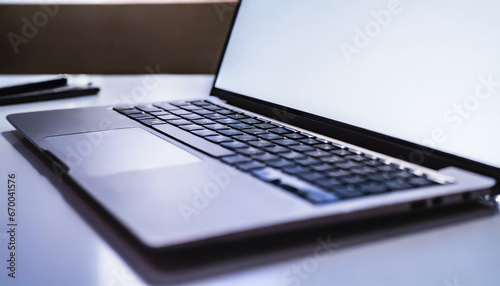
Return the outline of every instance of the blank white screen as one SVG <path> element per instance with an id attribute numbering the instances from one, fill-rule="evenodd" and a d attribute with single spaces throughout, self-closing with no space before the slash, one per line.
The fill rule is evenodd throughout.
<path id="1" fill-rule="evenodd" d="M 360 0 L 356 1 L 326 0 L 243 0 L 221 66 L 215 86 L 222 89 L 293 108 L 364 128 L 499 167 L 500 160 L 500 1 L 438 0 L 433 1 L 401 0 Z"/>

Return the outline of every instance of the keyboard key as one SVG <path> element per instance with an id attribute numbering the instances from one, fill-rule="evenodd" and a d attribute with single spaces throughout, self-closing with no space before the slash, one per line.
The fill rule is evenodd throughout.
<path id="1" fill-rule="evenodd" d="M 359 186 L 359 190 L 363 192 L 363 193 L 372 194 L 376 194 L 386 192 L 390 190 L 384 185 L 376 182 L 366 182 Z"/>
<path id="2" fill-rule="evenodd" d="M 216 111 L 218 114 L 227 115 L 235 113 L 236 112 L 226 109 L 221 109 Z"/>
<path id="3" fill-rule="evenodd" d="M 233 136 L 233 138 L 237 140 L 246 142 L 247 141 L 258 140 L 258 138 L 254 136 L 246 134 L 242 135 Z"/>
<path id="4" fill-rule="evenodd" d="M 340 156 L 354 155 L 355 154 L 347 150 L 343 149 L 337 149 L 339 150 L 335 150 L 331 151 L 332 154 Z"/>
<path id="5" fill-rule="evenodd" d="M 396 179 L 390 179 L 392 180 L 385 181 L 381 184 L 383 184 L 389 188 L 391 190 L 399 190 L 412 188 L 413 186 L 409 184 L 402 180 Z"/>
<path id="6" fill-rule="evenodd" d="M 341 198 L 353 198 L 363 196 L 363 192 L 362 192 L 357 188 L 353 186 L 334 185 L 330 189 Z"/>
<path id="7" fill-rule="evenodd" d="M 345 156 L 345 158 L 353 161 L 359 162 L 371 160 L 367 157 L 362 155 L 356 154 L 358 155 L 353 155 Z"/>
<path id="8" fill-rule="evenodd" d="M 364 166 L 363 167 L 352 169 L 352 173 L 359 175 L 367 175 L 372 174 L 376 172 L 376 169 L 370 167 Z"/>
<path id="9" fill-rule="evenodd" d="M 207 106 L 203 106 L 203 108 L 209 110 L 214 111 L 222 109 L 223 108 L 215 105 L 205 105 Z"/>
<path id="10" fill-rule="evenodd" d="M 239 123 L 239 121 L 234 119 L 228 118 L 224 118 L 226 119 L 222 119 L 216 120 L 216 121 L 221 124 L 234 124 Z"/>
<path id="11" fill-rule="evenodd" d="M 331 150 L 335 150 L 339 149 L 339 148 L 330 144 L 326 144 L 322 143 L 324 144 L 318 144 L 314 145 L 314 147 L 319 149 L 327 151 Z M 319 141 L 315 140 L 313 141 L 315 141 L 319 143 Z"/>
<path id="12" fill-rule="evenodd" d="M 273 142 L 280 145 L 285 146 L 296 145 L 300 144 L 299 142 L 291 139 L 280 139 L 276 140 L 272 140 L 272 142 Z"/>
<path id="13" fill-rule="evenodd" d="M 172 105 L 179 106 L 185 106 L 190 105 L 190 103 L 186 101 L 174 101 L 172 102 L 168 102 Z"/>
<path id="14" fill-rule="evenodd" d="M 152 104 L 155 106 L 160 108 L 164 110 L 172 110 L 179 109 L 179 107 L 172 105 L 168 103 L 155 103 L 157 104 Z"/>
<path id="15" fill-rule="evenodd" d="M 166 124 L 166 122 L 158 119 L 146 119 L 142 120 L 143 119 L 139 120 L 141 122 L 147 125 L 151 125 Z"/>
<path id="16" fill-rule="evenodd" d="M 277 128 L 277 126 L 272 124 L 267 123 L 263 123 L 261 124 L 255 124 L 254 127 L 262 129 L 266 129 Z M 244 122 L 243 119 L 242 122 Z"/>
<path id="17" fill-rule="evenodd" d="M 239 153 L 250 156 L 255 155 L 264 154 L 264 151 L 251 147 L 247 147 L 249 148 L 243 148 L 234 150 L 237 151 Z"/>
<path id="18" fill-rule="evenodd" d="M 299 152 L 310 151 L 315 149 L 309 145 L 305 145 L 301 144 L 299 145 L 295 145 L 288 147 L 291 149 Z"/>
<path id="19" fill-rule="evenodd" d="M 283 136 L 278 135 L 273 133 L 262 133 L 264 134 L 260 134 L 257 136 L 263 139 L 270 140 L 280 139 L 283 139 Z"/>
<path id="20" fill-rule="evenodd" d="M 327 163 L 332 163 L 334 164 L 340 162 L 344 162 L 347 160 L 342 157 L 334 155 L 333 156 L 321 157 L 320 160 Z"/>
<path id="21" fill-rule="evenodd" d="M 310 165 L 319 163 L 322 162 L 317 159 L 310 157 L 305 157 L 307 158 L 296 159 L 295 162 L 299 163 L 299 164 L 307 166 Z"/>
<path id="22" fill-rule="evenodd" d="M 326 173 L 329 177 L 334 178 L 338 178 L 349 175 L 350 173 L 350 172 L 343 170 L 334 170 L 330 171 L 327 171 Z"/>
<path id="23" fill-rule="evenodd" d="M 300 165 L 294 165 L 296 166 L 291 166 L 283 168 L 281 169 L 285 172 L 291 174 L 295 174 L 308 172 L 312 171 L 308 168 Z"/>
<path id="24" fill-rule="evenodd" d="M 230 138 L 225 136 L 219 135 L 211 135 L 213 136 L 209 136 L 203 137 L 206 139 L 212 142 L 217 143 L 227 142 L 231 142 L 234 141 Z"/>
<path id="25" fill-rule="evenodd" d="M 263 123 L 262 121 L 252 118 L 247 118 L 240 120 L 240 121 L 247 124 L 256 124 Z"/>
<path id="26" fill-rule="evenodd" d="M 317 150 L 305 152 L 305 154 L 309 155 L 310 156 L 318 158 L 321 157 L 329 157 L 332 155 L 329 152 L 317 149 Z"/>
<path id="27" fill-rule="evenodd" d="M 179 126 L 180 128 L 185 130 L 187 131 L 198 130 L 202 130 L 203 128 L 201 126 L 193 124 L 189 124 L 187 125 L 183 125 Z"/>
<path id="28" fill-rule="evenodd" d="M 112 107 L 114 108 L 112 109 L 119 112 L 122 111 L 135 109 L 135 107 L 131 105 L 121 105 L 119 106 Z"/>
<path id="29" fill-rule="evenodd" d="M 415 186 L 422 187 L 422 186 L 426 186 L 430 185 L 435 184 L 435 183 L 427 179 L 419 177 L 415 177 L 417 178 L 412 178 L 408 180 L 409 183 Z"/>
<path id="30" fill-rule="evenodd" d="M 377 160 L 369 160 L 371 161 L 366 161 L 364 164 L 368 166 L 375 167 L 377 167 L 383 165 L 383 163 Z"/>
<path id="31" fill-rule="evenodd" d="M 385 172 L 395 172 L 400 170 L 399 167 L 396 166 L 391 164 L 392 165 L 383 164 L 385 165 L 383 165 L 379 167 L 376 168 L 379 170 Z"/>
<path id="32" fill-rule="evenodd" d="M 216 144 L 208 141 L 193 134 L 185 131 L 169 124 L 164 124 L 162 125 L 153 125 L 152 127 L 156 130 L 165 134 L 195 148 L 199 151 L 214 157 L 218 157 L 235 154 L 230 150 Z"/>
<path id="33" fill-rule="evenodd" d="M 285 147 L 281 146 L 274 146 L 272 147 L 266 147 L 265 150 L 269 152 L 277 154 L 276 153 L 290 152 L 291 150 Z"/>
<path id="34" fill-rule="evenodd" d="M 188 110 L 192 110 L 203 109 L 200 106 L 192 105 L 184 105 L 186 106 L 181 106 L 182 109 Z"/>
<path id="35" fill-rule="evenodd" d="M 247 116 L 242 114 L 236 113 L 237 114 L 233 114 L 226 116 L 233 119 L 244 119 L 249 117 Z"/>
<path id="36" fill-rule="evenodd" d="M 263 153 L 265 154 L 261 154 L 252 156 L 253 158 L 257 160 L 266 162 L 269 161 L 279 160 L 280 158 L 278 156 L 268 153 Z"/>
<path id="37" fill-rule="evenodd" d="M 259 140 L 252 141 L 248 142 L 248 144 L 258 148 L 261 148 L 268 147 L 276 145 L 268 141 L 259 139 Z"/>
<path id="38" fill-rule="evenodd" d="M 251 161 L 251 159 L 247 157 L 240 155 L 233 155 L 231 156 L 226 156 L 221 158 L 222 161 L 224 162 L 232 165 L 233 164 L 245 162 L 247 162 Z"/>
<path id="39" fill-rule="evenodd" d="M 210 103 L 205 101 L 197 100 L 199 101 L 194 101 L 190 102 L 191 104 L 199 106 L 208 106 L 212 104 Z"/>
<path id="40" fill-rule="evenodd" d="M 227 118 L 226 116 L 214 113 L 215 114 L 209 114 L 203 115 L 207 118 L 214 120 Z"/>
<path id="41" fill-rule="evenodd" d="M 320 186 L 324 187 L 328 189 L 332 188 L 334 186 L 338 185 L 342 185 L 342 184 L 338 179 L 330 178 L 324 178 L 320 179 L 317 179 L 315 183 L 320 185 Z"/>
<path id="42" fill-rule="evenodd" d="M 388 173 L 379 173 L 381 174 L 377 174 L 369 175 L 368 178 L 375 181 L 382 182 L 386 181 L 391 180 L 391 178 Z"/>
<path id="43" fill-rule="evenodd" d="M 150 112 L 151 115 L 156 116 L 169 115 L 170 113 L 166 111 L 161 110 L 163 111 L 158 111 Z"/>
<path id="44" fill-rule="evenodd" d="M 262 129 L 252 128 L 250 129 L 243 129 L 242 131 L 252 135 L 256 135 L 260 134 L 267 133 L 266 131 Z"/>
<path id="45" fill-rule="evenodd" d="M 229 127 L 241 130 L 242 129 L 247 129 L 252 128 L 252 126 L 244 123 L 238 123 L 236 124 L 229 124 Z"/>
<path id="46" fill-rule="evenodd" d="M 299 177 L 308 181 L 310 181 L 314 183 L 317 180 L 321 179 L 325 179 L 325 176 L 317 172 L 310 172 L 306 173 L 301 173 L 297 175 Z"/>
<path id="47" fill-rule="evenodd" d="M 320 142 L 311 138 L 304 138 L 306 139 L 302 139 L 298 140 L 299 142 L 310 145 L 319 144 Z M 319 148 L 318 146 L 317 148 Z"/>
<path id="48" fill-rule="evenodd" d="M 340 199 L 334 194 L 326 192 L 315 186 L 311 184 L 297 178 L 293 176 L 283 173 L 278 170 L 271 168 L 267 167 L 257 170 L 253 170 L 252 173 L 257 177 L 265 181 L 270 182 L 283 188 L 301 197 L 305 198 L 313 203 L 322 203 L 338 201 Z"/>
<path id="49" fill-rule="evenodd" d="M 282 168 L 288 166 L 292 166 L 295 164 L 292 161 L 281 158 L 281 159 L 273 161 L 271 161 L 265 162 L 269 165 L 276 168 Z"/>
<path id="50" fill-rule="evenodd" d="M 317 191 L 301 190 L 302 194 L 302 197 L 306 198 L 306 199 L 315 204 L 319 204 L 335 202 L 340 200 L 340 198 L 335 195 L 334 194 L 321 191 Z"/>
<path id="51" fill-rule="evenodd" d="M 218 130 L 218 132 L 224 135 L 229 136 L 243 135 L 244 133 L 240 131 L 235 129 L 229 129 L 231 128 L 227 129 Z"/>
<path id="52" fill-rule="evenodd" d="M 244 163 L 240 163 L 236 164 L 236 167 L 244 171 L 248 171 L 254 169 L 264 168 L 266 165 L 262 163 L 254 161 L 250 162 Z"/>
<path id="53" fill-rule="evenodd" d="M 214 114 L 214 111 L 212 111 L 204 109 L 199 109 L 197 110 L 192 110 L 192 112 L 200 115 L 205 115 Z"/>
<path id="54" fill-rule="evenodd" d="M 180 117 L 170 114 L 169 115 L 165 115 L 159 116 L 157 117 L 159 118 L 166 121 L 169 120 L 181 119 Z"/>
<path id="55" fill-rule="evenodd" d="M 139 113 L 135 114 L 128 114 L 127 116 L 134 119 L 155 119 L 155 117 L 149 114 L 145 113 Z"/>
<path id="56" fill-rule="evenodd" d="M 289 134 L 284 134 L 285 137 L 292 139 L 302 139 L 307 137 L 303 135 L 302 135 L 299 133 L 287 133 Z"/>
<path id="57" fill-rule="evenodd" d="M 163 110 L 159 108 L 152 105 L 138 105 L 140 106 L 136 106 L 136 108 L 141 110 L 145 112 L 154 112 L 161 111 Z"/>
<path id="58" fill-rule="evenodd" d="M 344 183 L 353 184 L 358 184 L 362 183 L 366 181 L 366 179 L 360 176 L 345 176 L 340 178 Z"/>
<path id="59" fill-rule="evenodd" d="M 190 121 L 182 119 L 177 119 L 173 120 L 167 120 L 167 122 L 173 125 L 177 126 L 181 125 L 185 125 L 192 124 Z"/>
<path id="60" fill-rule="evenodd" d="M 193 114 L 189 111 L 188 111 L 181 109 L 176 109 L 174 110 L 170 110 L 168 111 L 172 113 L 173 114 L 178 115 L 182 115 Z"/>
<path id="61" fill-rule="evenodd" d="M 206 129 L 201 129 L 203 130 L 199 130 L 193 131 L 191 132 L 197 135 L 202 137 L 214 135 L 218 135 L 218 133 L 214 131 Z"/>
<path id="62" fill-rule="evenodd" d="M 234 141 L 230 142 L 225 142 L 221 144 L 223 146 L 230 149 L 245 148 L 249 147 L 248 146 L 247 144 L 237 141 Z"/>
<path id="63" fill-rule="evenodd" d="M 218 123 L 214 124 L 204 125 L 205 128 L 212 130 L 217 130 L 228 129 L 230 128 L 226 126 Z"/>
<path id="64" fill-rule="evenodd" d="M 361 166 L 360 164 L 352 161 L 348 161 L 346 162 L 336 163 L 335 166 L 336 166 L 343 169 L 351 169 L 356 168 Z"/>
<path id="65" fill-rule="evenodd" d="M 203 117 L 199 115 L 191 113 L 192 114 L 189 114 L 181 115 L 182 118 L 190 120 L 195 120 L 202 119 Z"/>
<path id="66" fill-rule="evenodd" d="M 411 173 L 407 171 L 401 170 L 390 174 L 391 177 L 406 178 L 418 178 L 417 176 L 412 173 Z"/>
<path id="67" fill-rule="evenodd" d="M 279 180 L 282 176 L 282 172 L 278 170 L 268 167 L 264 167 L 266 168 L 259 169 L 255 169 L 251 171 L 253 175 L 264 181 L 269 182 L 275 181 Z"/>
<path id="68" fill-rule="evenodd" d="M 291 152 L 283 153 L 279 153 L 279 155 L 287 159 L 297 159 L 307 157 L 301 153 L 300 153 L 293 151 Z"/>
<path id="69" fill-rule="evenodd" d="M 201 118 L 203 119 L 193 120 L 193 122 L 200 125 L 204 125 L 215 124 L 216 122 L 210 119 L 205 118 Z"/>
<path id="70" fill-rule="evenodd" d="M 335 168 L 332 165 L 324 163 L 322 163 L 320 164 L 310 165 L 309 167 L 316 171 L 321 172 L 331 170 Z"/>
<path id="71" fill-rule="evenodd" d="M 283 134 L 290 133 L 292 132 L 288 130 L 280 127 L 278 128 L 268 129 L 268 131 L 274 133 L 279 134 Z"/>

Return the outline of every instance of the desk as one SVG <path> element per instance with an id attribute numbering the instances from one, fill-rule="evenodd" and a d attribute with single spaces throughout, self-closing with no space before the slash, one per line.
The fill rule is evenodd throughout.
<path id="1" fill-rule="evenodd" d="M 149 285 L 149 281 L 135 268 L 131 267 L 115 248 L 70 205 L 63 195 L 73 190 L 55 179 L 56 175 L 40 159 L 6 120 L 5 116 L 12 113 L 102 105 L 135 103 L 139 100 L 146 102 L 199 98 L 207 97 L 214 76 L 196 75 L 183 76 L 150 74 L 133 76 L 73 76 L 70 80 L 74 82 L 90 80 L 101 89 L 100 95 L 0 107 L 0 182 L 0 285 L 86 285 L 123 286 Z M 232 271 L 207 273 L 202 277 L 178 282 L 183 285 L 341 285 L 375 285 L 496 286 L 500 285 L 500 216 L 494 213 L 467 216 L 459 212 L 451 220 L 435 219 L 442 222 L 439 226 L 429 224 L 433 219 L 420 223 L 421 227 L 409 229 L 402 226 L 385 228 L 366 239 L 347 245 L 339 240 L 340 247 L 320 259 L 313 254 L 318 242 L 313 236 L 308 243 L 300 245 L 301 251 L 285 259 L 275 259 L 269 254 L 257 264 Z M 9 257 L 7 229 L 7 176 L 8 172 L 17 172 L 17 236 L 16 279 L 7 276 L 6 261 Z M 45 76 L 0 76 L 0 86 L 40 78 Z"/>

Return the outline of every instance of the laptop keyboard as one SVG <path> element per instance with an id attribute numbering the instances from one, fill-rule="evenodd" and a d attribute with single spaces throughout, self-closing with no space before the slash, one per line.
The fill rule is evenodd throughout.
<path id="1" fill-rule="evenodd" d="M 314 204 L 322 204 L 360 197 L 435 185 L 439 184 L 424 175 L 361 152 L 265 119 L 244 114 L 210 102 L 197 100 L 199 101 L 167 102 L 148 105 L 114 107 L 116 111 L 158 131 L 173 137 L 205 153 L 254 176 L 265 182 L 281 187 Z"/>

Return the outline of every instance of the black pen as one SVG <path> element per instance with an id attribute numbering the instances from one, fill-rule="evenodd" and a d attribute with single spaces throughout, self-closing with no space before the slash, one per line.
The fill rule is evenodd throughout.
<path id="1" fill-rule="evenodd" d="M 4 95 L 0 96 L 0 105 L 6 105 L 11 104 L 31 102 L 65 98 L 81 96 L 97 94 L 101 90 L 97 87 L 91 86 L 76 87 L 66 86 L 53 89 L 48 89 L 16 94 Z"/>
<path id="2" fill-rule="evenodd" d="M 67 78 L 64 76 L 59 78 L 51 80 L 30 83 L 12 86 L 0 88 L 0 96 L 12 95 L 14 94 L 31 92 L 48 89 L 60 87 L 67 85 Z"/>

